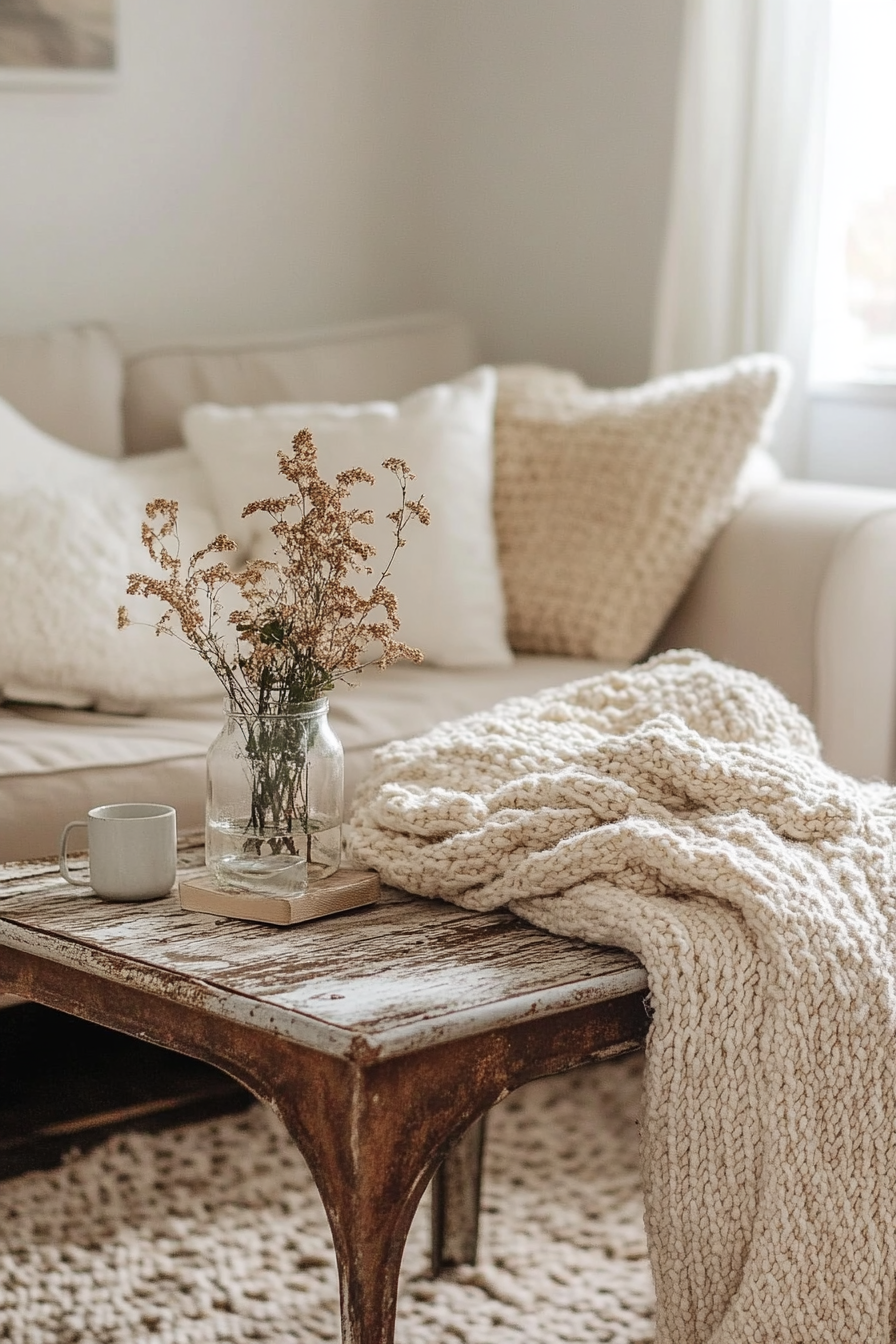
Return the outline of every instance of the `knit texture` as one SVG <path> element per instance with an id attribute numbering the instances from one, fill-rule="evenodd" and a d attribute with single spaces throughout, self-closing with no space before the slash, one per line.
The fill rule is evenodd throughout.
<path id="1" fill-rule="evenodd" d="M 767 443 L 787 379 L 787 363 L 772 355 L 740 358 L 718 368 L 668 376 L 635 388 L 606 392 L 586 388 L 575 375 L 537 367 L 511 366 L 500 370 L 495 425 L 494 513 L 506 599 L 509 641 L 516 650 L 630 661 L 645 655 L 687 585 L 709 545 L 737 507 L 739 471 L 751 449 Z"/>
<path id="2" fill-rule="evenodd" d="M 350 836 L 352 857 L 408 891 L 484 910 L 502 906 L 554 933 L 628 947 L 647 967 L 653 1011 L 645 1076 L 643 1155 L 647 1230 L 657 1291 L 658 1344 L 886 1344 L 896 1261 L 896 957 L 896 790 L 882 784 L 862 784 L 824 765 L 810 723 L 768 683 L 692 651 L 660 655 L 641 666 L 522 698 L 382 750 L 356 801 Z"/>

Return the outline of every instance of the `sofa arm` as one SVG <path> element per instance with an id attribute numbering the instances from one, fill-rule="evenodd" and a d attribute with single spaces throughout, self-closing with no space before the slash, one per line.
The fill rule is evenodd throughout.
<path id="1" fill-rule="evenodd" d="M 896 778 L 896 491 L 784 480 L 776 486 L 754 495 L 720 534 L 655 647 L 696 647 L 719 659 L 759 673 L 776 684 L 809 715 L 817 728 L 827 762 L 860 778 Z"/>

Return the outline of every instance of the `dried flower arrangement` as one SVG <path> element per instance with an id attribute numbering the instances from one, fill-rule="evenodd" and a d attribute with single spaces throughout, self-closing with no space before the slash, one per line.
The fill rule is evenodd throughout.
<path id="1" fill-rule="evenodd" d="M 427 526 L 430 516 L 421 499 L 407 497 L 413 474 L 405 462 L 394 457 L 381 464 L 397 478 L 401 502 L 390 517 L 394 548 L 366 596 L 351 583 L 352 574 L 373 575 L 374 546 L 356 536 L 354 528 L 373 523 L 373 513 L 345 505 L 353 487 L 375 479 L 361 467 L 339 473 L 331 485 L 320 476 L 312 435 L 306 428 L 294 437 L 291 454 L 279 452 L 279 472 L 293 488 L 289 493 L 248 503 L 242 515 L 267 514 L 283 561 L 251 559 L 235 572 L 222 557 L 238 548 L 224 533 L 183 562 L 179 554 L 176 501 L 159 498 L 148 503 L 142 533 L 143 543 L 162 575 L 129 574 L 127 594 L 161 599 L 167 607 L 155 627 L 157 634 L 183 638 L 208 663 L 226 692 L 231 713 L 244 716 L 242 753 L 249 766 L 249 796 L 244 815 L 227 820 L 240 855 L 282 861 L 301 854 L 314 869 L 313 834 L 328 828 L 314 810 L 309 765 L 311 746 L 307 717 L 300 712 L 331 690 L 337 681 L 348 681 L 372 663 L 384 668 L 400 659 L 422 662 L 422 652 L 398 640 L 399 621 L 395 594 L 384 585 L 412 518 Z M 225 638 L 223 593 L 229 587 L 238 590 L 237 606 L 226 615 L 232 638 Z M 248 857 L 238 863 L 244 884 L 251 880 Z M 119 628 L 131 623 L 126 607 L 119 608 Z"/>
<path id="2" fill-rule="evenodd" d="M 384 668 L 400 659 L 422 662 L 422 653 L 395 638 L 400 625 L 395 595 L 384 585 L 411 518 L 428 526 L 429 514 L 421 499 L 408 499 L 408 484 L 415 478 L 405 462 L 394 457 L 381 464 L 396 477 L 400 490 L 400 505 L 392 514 L 394 548 L 369 594 L 364 597 L 349 580 L 350 573 L 372 574 L 373 546 L 354 535 L 354 527 L 373 523 L 371 511 L 344 507 L 352 488 L 375 479 L 362 467 L 339 473 L 332 486 L 320 476 L 312 435 L 306 428 L 294 437 L 291 454 L 279 452 L 279 473 L 295 488 L 288 495 L 249 502 L 241 516 L 266 513 L 274 520 L 270 527 L 285 561 L 251 560 L 235 573 L 223 559 L 203 567 L 206 557 L 236 551 L 236 544 L 223 533 L 185 562 L 180 558 L 177 531 L 178 501 L 157 499 L 147 504 L 142 540 L 152 560 L 165 572 L 161 577 L 130 573 L 127 594 L 161 598 L 168 607 L 156 625 L 156 633 L 178 635 L 173 623 L 176 616 L 182 637 L 206 660 L 223 686 L 233 709 L 253 715 L 283 713 L 296 704 L 311 702 L 373 663 Z M 238 636 L 235 650 L 224 638 L 220 628 L 224 612 L 221 595 L 228 585 L 238 590 L 243 602 L 226 617 Z M 119 607 L 119 628 L 131 623 L 126 607 Z M 368 652 L 373 643 L 380 645 L 375 657 Z"/>

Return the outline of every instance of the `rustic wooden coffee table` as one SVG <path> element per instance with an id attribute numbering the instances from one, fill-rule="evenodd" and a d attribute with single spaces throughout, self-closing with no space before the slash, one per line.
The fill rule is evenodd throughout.
<path id="1" fill-rule="evenodd" d="M 276 1110 L 309 1164 L 329 1216 L 339 1268 L 344 1344 L 392 1344 L 400 1260 L 414 1211 L 429 1180 L 436 1175 L 433 1266 L 470 1257 L 474 1250 L 480 1131 L 474 1126 L 493 1105 L 525 1081 L 634 1049 L 646 1034 L 645 971 L 631 954 L 544 935 L 505 912 L 482 915 L 386 889 L 379 905 L 314 923 L 284 929 L 183 912 L 173 897 L 146 904 L 107 903 L 66 886 L 52 862 L 0 866 L 0 992 L 13 993 L 210 1062 L 235 1077 Z M 204 852 L 194 841 L 181 846 L 183 870 L 200 868 Z"/>

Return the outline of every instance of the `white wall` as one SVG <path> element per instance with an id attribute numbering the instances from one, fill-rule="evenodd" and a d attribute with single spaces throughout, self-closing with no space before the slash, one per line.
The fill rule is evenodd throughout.
<path id="1" fill-rule="evenodd" d="M 424 0 L 429 19 L 427 68 L 433 75 L 426 108 L 427 240 L 433 301 L 468 314 L 483 338 L 485 355 L 493 360 L 538 359 L 575 369 L 596 382 L 612 386 L 647 377 L 654 296 L 670 171 L 682 3 L 674 0 Z"/>
<path id="2" fill-rule="evenodd" d="M 130 344 L 195 334 L 269 330 L 413 308 L 421 298 L 414 290 L 416 233 L 403 233 L 400 222 L 407 218 L 403 104 L 389 69 L 392 28 L 377 0 L 119 0 L 121 70 L 111 90 L 43 93 L 0 89 L 0 327 L 7 331 L 96 316 L 121 325 Z"/>
<path id="3" fill-rule="evenodd" d="M 0 92 L 0 331 L 33 328 L 59 321 L 101 318 L 117 324 L 129 346 L 202 334 L 232 335 L 442 306 L 462 312 L 474 322 L 489 359 L 538 358 L 572 366 L 601 383 L 635 381 L 646 375 L 654 285 L 665 205 L 682 0 L 119 0 L 121 71 L 109 92 Z"/>

